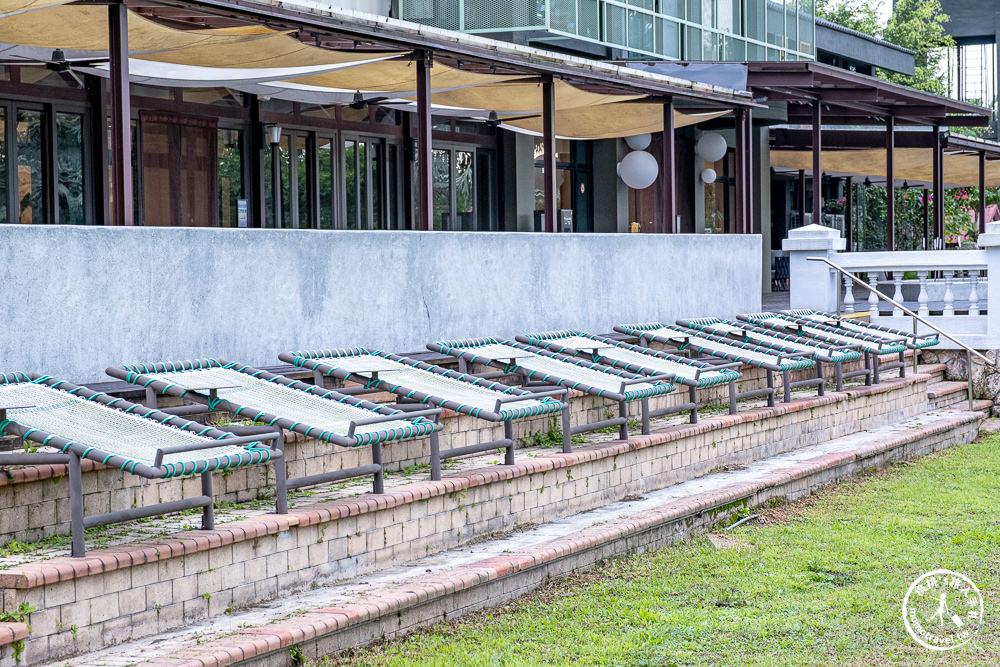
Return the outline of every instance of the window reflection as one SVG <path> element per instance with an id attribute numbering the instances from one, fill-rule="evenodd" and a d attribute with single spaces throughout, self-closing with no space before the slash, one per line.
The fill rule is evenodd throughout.
<path id="1" fill-rule="evenodd" d="M 44 153 L 42 126 L 42 112 L 32 110 L 18 110 L 17 115 L 17 125 L 16 129 L 18 158 L 17 170 L 19 212 L 19 222 L 28 224 L 46 222 L 46 215 L 44 205 L 44 196 L 42 158 Z"/>

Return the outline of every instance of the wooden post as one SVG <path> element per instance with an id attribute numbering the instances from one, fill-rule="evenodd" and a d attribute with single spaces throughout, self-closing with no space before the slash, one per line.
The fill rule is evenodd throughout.
<path id="1" fill-rule="evenodd" d="M 822 140 L 821 132 L 822 112 L 822 103 L 815 99 L 812 110 L 812 171 L 813 175 L 812 218 L 813 224 L 822 224 L 822 207 L 823 203 L 822 190 L 822 166 L 821 162 Z"/>
<path id="2" fill-rule="evenodd" d="M 251 93 L 248 97 L 250 117 L 250 130 L 248 138 L 249 180 L 247 191 L 249 195 L 249 215 L 248 226 L 256 228 L 262 228 L 267 226 L 266 215 L 264 158 L 264 129 L 260 115 L 260 102 L 258 96 Z"/>
<path id="3" fill-rule="evenodd" d="M 801 168 L 798 172 L 798 199 L 799 221 L 800 226 L 805 225 L 805 218 L 806 194 L 805 183 L 806 185 L 805 172 Z"/>
<path id="4" fill-rule="evenodd" d="M 416 74 L 417 96 L 417 115 L 418 203 L 419 211 L 415 227 L 419 230 L 433 230 L 433 216 L 432 125 L 430 71 L 432 66 L 432 54 L 428 51 L 418 50 L 413 53 L 417 63 Z"/>
<path id="5" fill-rule="evenodd" d="M 934 240 L 943 242 L 944 234 L 944 204 L 943 181 L 943 150 L 940 127 L 936 124 L 933 129 L 933 139 L 932 143 L 933 151 L 933 206 Z"/>
<path id="6" fill-rule="evenodd" d="M 544 201 L 544 220 L 543 231 L 558 232 L 556 216 L 556 161 L 555 126 L 555 100 L 554 85 L 551 75 L 542 77 L 542 95 L 543 149 L 544 153 L 543 164 L 544 187 L 543 191 Z"/>
<path id="7" fill-rule="evenodd" d="M 128 35 L 128 16 L 126 6 L 121 2 L 113 2 L 108 5 L 109 27 L 109 52 L 111 139 L 112 202 L 110 220 L 112 225 L 133 226 L 134 199 L 132 165 L 131 116 L 129 86 Z"/>
<path id="8" fill-rule="evenodd" d="M 927 188 L 923 188 L 923 200 L 922 204 L 923 222 L 923 229 L 924 249 L 931 249 L 931 243 L 929 217 L 929 192 Z"/>
<path id="9" fill-rule="evenodd" d="M 890 115 L 886 120 L 886 216 L 886 237 L 888 250 L 894 250 L 895 199 L 894 172 L 894 117 Z"/>
<path id="10" fill-rule="evenodd" d="M 845 226 L 846 252 L 853 252 L 853 232 L 852 228 L 853 222 L 853 209 L 854 205 L 853 190 L 853 178 L 849 176 L 846 178 L 845 197 Z"/>
<path id="11" fill-rule="evenodd" d="M 680 229 L 675 229 L 676 221 L 676 210 L 675 191 L 676 187 L 675 160 L 674 106 L 672 98 L 663 104 L 663 137 L 661 151 L 661 205 L 662 233 L 672 233 Z"/>

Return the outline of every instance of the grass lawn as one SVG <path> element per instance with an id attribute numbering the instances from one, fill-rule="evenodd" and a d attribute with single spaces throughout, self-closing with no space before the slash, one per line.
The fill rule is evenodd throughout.
<path id="1" fill-rule="evenodd" d="M 528 596 L 451 623 L 443 623 L 408 638 L 386 642 L 334 658 L 330 662 L 378 665 L 525 665 L 566 663 L 631 665 L 708 664 L 1000 664 L 1000 476 L 1000 437 L 991 437 L 823 490 L 817 495 L 786 505 L 759 511 L 765 516 L 725 532 L 740 544 L 719 550 L 703 536 L 667 549 L 616 560 L 596 570 L 556 582 Z M 977 637 L 957 650 L 940 653 L 921 648 L 906 634 L 900 610 L 905 590 L 918 575 L 939 567 L 967 574 L 984 595 L 985 624 Z"/>

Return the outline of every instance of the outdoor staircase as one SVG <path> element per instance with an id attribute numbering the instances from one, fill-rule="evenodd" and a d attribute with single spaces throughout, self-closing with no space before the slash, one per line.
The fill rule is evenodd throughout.
<path id="1" fill-rule="evenodd" d="M 502 602 L 532 590 L 549 579 L 593 566 L 606 558 L 661 546 L 731 523 L 735 516 L 776 498 L 793 499 L 853 475 L 974 439 L 990 404 L 982 400 L 969 412 L 965 383 L 946 382 L 943 365 L 924 365 L 903 379 L 887 378 L 872 388 L 856 385 L 821 396 L 797 391 L 791 404 L 743 406 L 739 414 L 705 414 L 696 425 L 677 420 L 655 424 L 651 435 L 581 444 L 569 455 L 548 447 L 519 450 L 516 466 L 497 466 L 495 454 L 476 455 L 437 482 L 401 474 L 388 476 L 386 493 L 305 498 L 286 516 L 250 509 L 210 531 L 191 530 L 92 550 L 82 560 L 55 553 L 41 561 L 0 569 L 3 610 L 13 612 L 25 601 L 37 609 L 19 623 L 0 623 L 0 667 L 14 667 L 13 642 L 24 641 L 21 665 L 147 665 L 167 667 L 247 664 L 296 665 Z"/>

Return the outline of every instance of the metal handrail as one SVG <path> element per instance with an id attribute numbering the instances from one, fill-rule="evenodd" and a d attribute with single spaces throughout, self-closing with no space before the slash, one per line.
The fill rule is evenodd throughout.
<path id="1" fill-rule="evenodd" d="M 857 284 L 862 286 L 880 298 L 914 319 L 914 334 L 916 334 L 916 322 L 921 323 L 966 351 L 967 355 L 968 395 L 970 410 L 974 408 L 973 381 L 973 364 L 972 357 L 976 356 L 995 368 L 1000 368 L 1000 357 L 996 360 L 992 360 L 963 342 L 951 335 L 929 321 L 878 290 L 847 270 L 824 257 L 807 257 L 807 261 L 822 261 Z M 838 282 L 838 318 L 840 315 L 840 287 Z M 914 352 L 914 368 L 917 364 L 917 351 L 915 347 Z"/>

